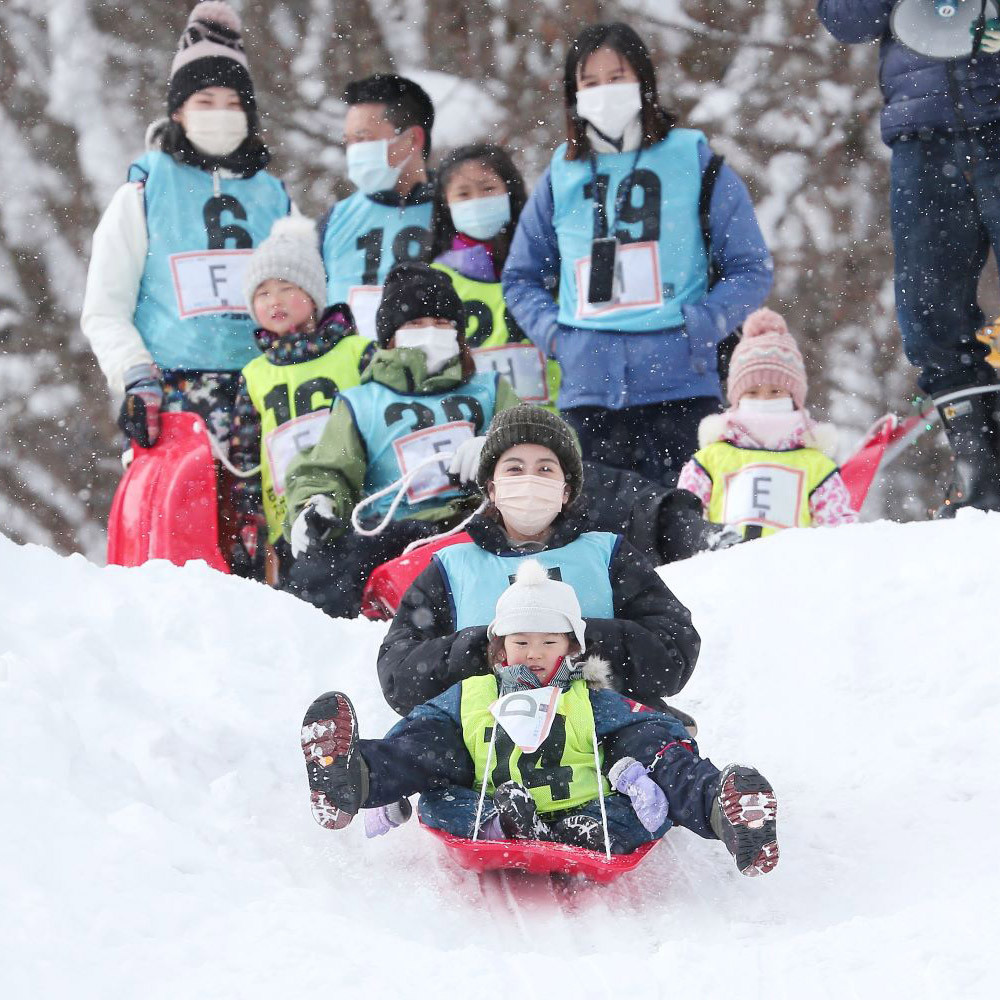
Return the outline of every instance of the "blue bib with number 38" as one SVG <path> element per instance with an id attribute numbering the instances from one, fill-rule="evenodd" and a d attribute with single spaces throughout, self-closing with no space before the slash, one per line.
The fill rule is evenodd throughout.
<path id="1" fill-rule="evenodd" d="M 699 144 L 706 140 L 700 131 L 674 128 L 663 141 L 641 151 L 637 161 L 635 152 L 596 155 L 593 168 L 588 158 L 568 162 L 565 144 L 556 151 L 550 168 L 554 208 L 553 220 L 561 258 L 559 322 L 570 327 L 644 333 L 683 326 L 682 305 L 703 300 L 707 290 L 707 257 L 697 212 L 701 183 Z M 618 236 L 613 295 L 609 301 L 597 304 L 588 303 L 591 246 L 595 236 Z M 616 220 L 616 204 L 621 206 Z"/>
<path id="2" fill-rule="evenodd" d="M 405 395 L 374 381 L 342 391 L 339 396 L 349 407 L 367 456 L 364 496 L 370 496 L 410 473 L 416 473 L 395 516 L 400 519 L 459 496 L 462 492 L 446 473 L 450 457 L 460 442 L 484 432 L 494 414 L 498 375 L 476 373 L 467 382 L 448 392 L 434 395 Z M 370 510 L 381 515 L 389 508 L 392 497 L 387 495 L 371 505 Z M 439 463 L 434 459 L 439 453 L 443 457 Z"/>

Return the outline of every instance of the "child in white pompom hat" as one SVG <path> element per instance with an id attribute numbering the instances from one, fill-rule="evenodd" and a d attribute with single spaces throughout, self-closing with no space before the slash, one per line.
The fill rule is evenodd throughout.
<path id="1" fill-rule="evenodd" d="M 776 799 L 770 783 L 754 768 L 733 764 L 720 771 L 699 753 L 680 721 L 641 705 L 608 688 L 609 665 L 598 657 L 581 657 L 586 625 L 573 587 L 550 576 L 558 569 L 528 558 L 520 562 L 514 582 L 499 598 L 488 633 L 490 673 L 469 677 L 416 708 L 381 740 L 359 740 L 356 712 L 346 694 L 331 691 L 312 702 L 300 730 L 315 819 L 327 829 L 340 829 L 363 807 L 369 836 L 384 834 L 410 817 L 408 796 L 421 792 L 419 810 L 423 824 L 466 839 L 550 841 L 622 855 L 661 837 L 675 824 L 726 844 L 740 871 L 750 876 L 768 872 L 777 864 Z M 525 719 L 547 719 L 547 727 L 525 728 Z"/>

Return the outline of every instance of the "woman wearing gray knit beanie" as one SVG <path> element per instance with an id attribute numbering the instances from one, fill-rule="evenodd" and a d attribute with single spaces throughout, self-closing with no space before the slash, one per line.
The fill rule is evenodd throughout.
<path id="1" fill-rule="evenodd" d="M 386 700 L 400 715 L 441 693 L 454 682 L 487 670 L 483 657 L 486 629 L 498 599 L 524 559 L 535 559 L 555 578 L 571 584 L 580 600 L 586 622 L 586 647 L 607 661 L 611 684 L 631 698 L 650 701 L 680 691 L 693 670 L 700 643 L 688 612 L 663 583 L 650 562 L 617 533 L 591 530 L 576 513 L 585 474 L 577 440 L 562 417 L 536 405 L 520 404 L 494 416 L 482 445 L 477 480 L 491 502 L 465 526 L 472 541 L 442 548 L 406 592 L 379 653 L 378 670 Z"/>
<path id="2" fill-rule="evenodd" d="M 262 141 L 255 97 L 238 14 L 222 0 L 205 0 L 191 10 L 172 62 L 166 90 L 166 118 L 149 129 L 146 153 L 130 164 L 127 183 L 116 192 L 95 231 L 81 324 L 114 395 L 125 393 L 118 424 L 128 438 L 147 448 L 157 443 L 161 410 L 193 410 L 201 415 L 216 438 L 227 438 L 239 371 L 259 353 L 253 337 L 254 326 L 243 298 L 243 271 L 252 250 L 268 235 L 274 222 L 290 213 L 291 203 L 281 181 L 265 171 L 270 156 Z"/>

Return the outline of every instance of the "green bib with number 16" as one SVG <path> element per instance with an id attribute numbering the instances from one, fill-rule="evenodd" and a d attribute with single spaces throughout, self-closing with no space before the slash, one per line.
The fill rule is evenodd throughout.
<path id="1" fill-rule="evenodd" d="M 285 473 L 292 458 L 316 444 L 328 419 L 331 402 L 337 391 L 359 385 L 359 363 L 370 342 L 358 335 L 349 335 L 324 354 L 308 361 L 284 365 L 273 365 L 263 354 L 242 369 L 251 401 L 261 417 L 261 481 L 263 505 L 268 524 L 268 537 L 272 544 L 280 537 L 286 510 Z"/>

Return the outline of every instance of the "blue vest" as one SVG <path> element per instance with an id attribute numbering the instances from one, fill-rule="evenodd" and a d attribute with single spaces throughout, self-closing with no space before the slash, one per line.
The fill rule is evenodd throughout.
<path id="1" fill-rule="evenodd" d="M 614 617 L 614 601 L 610 578 L 610 564 L 622 536 L 605 532 L 585 532 L 564 547 L 523 555 L 496 555 L 472 543 L 457 544 L 440 549 L 433 557 L 442 572 L 452 608 L 456 631 L 469 627 L 486 625 L 494 619 L 498 599 L 511 584 L 521 563 L 528 559 L 536 560 L 556 578 L 570 584 L 576 592 L 584 617 L 610 619 Z"/>
<path id="2" fill-rule="evenodd" d="M 327 274 L 328 303 L 347 302 L 362 316 L 373 315 L 377 299 L 370 302 L 367 308 L 353 299 L 352 289 L 364 287 L 372 288 L 382 286 L 389 271 L 396 262 L 424 260 L 430 247 L 431 202 L 401 207 L 383 204 L 357 192 L 335 205 L 328 219 L 323 237 L 322 254 Z"/>
<path id="3" fill-rule="evenodd" d="M 261 353 L 253 338 L 254 326 L 243 304 L 242 270 L 253 248 L 269 235 L 273 222 L 289 213 L 290 201 L 281 181 L 262 170 L 249 178 L 216 177 L 210 172 L 180 163 L 161 151 L 148 152 L 129 167 L 129 181 L 143 181 L 149 247 L 134 314 L 134 324 L 159 367 L 212 371 L 238 371 Z"/>
<path id="4" fill-rule="evenodd" d="M 701 132 L 674 127 L 664 140 L 641 152 L 637 162 L 635 152 L 596 155 L 596 190 L 604 207 L 603 228 L 595 234 L 594 171 L 588 158 L 567 162 L 565 143 L 554 154 L 550 173 L 554 206 L 553 221 L 561 259 L 559 322 L 571 327 L 622 332 L 649 332 L 683 326 L 682 305 L 701 301 L 707 293 L 708 262 L 698 216 L 701 175 L 698 145 L 706 140 Z M 638 277 L 628 302 L 636 304 L 592 307 L 594 314 L 586 313 L 587 286 L 578 287 L 578 269 L 588 267 L 594 235 L 606 236 L 614 218 L 616 201 L 631 172 L 631 187 L 622 204 L 615 227 L 619 242 L 618 266 L 628 285 Z M 655 268 L 658 260 L 659 290 Z"/>
<path id="5" fill-rule="evenodd" d="M 494 373 L 477 374 L 467 382 L 447 392 L 435 395 L 418 395 L 402 394 L 374 381 L 345 390 L 337 396 L 348 405 L 367 454 L 367 469 L 364 484 L 364 496 L 370 496 L 399 479 L 403 474 L 399 459 L 401 449 L 419 433 L 459 421 L 471 421 L 474 435 L 482 435 L 493 417 L 499 376 Z M 438 481 L 431 494 L 412 503 L 408 495 L 397 509 L 396 518 L 404 518 L 462 495 L 462 490 L 444 481 L 448 463 L 443 463 L 443 467 L 430 469 Z M 365 508 L 365 513 L 384 514 L 393 499 L 390 495 Z"/>

